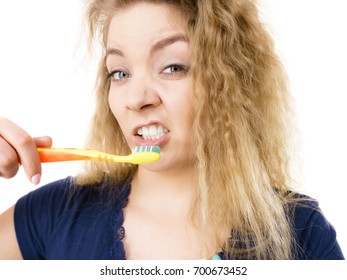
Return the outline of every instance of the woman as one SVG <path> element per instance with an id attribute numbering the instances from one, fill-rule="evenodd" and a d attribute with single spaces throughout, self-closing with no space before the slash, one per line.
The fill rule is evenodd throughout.
<path id="1" fill-rule="evenodd" d="M 286 78 L 271 39 L 260 21 L 254 0 L 178 1 L 95 0 L 90 2 L 87 12 L 91 39 L 100 39 L 103 51 L 97 78 L 97 103 L 88 144 L 92 148 L 115 154 L 127 154 L 134 146 L 155 145 L 161 146 L 161 158 L 158 162 L 137 166 L 124 164 L 90 163 L 83 174 L 44 186 L 22 198 L 0 217 L 0 245 L 2 258 L 48 259 L 199 259 L 203 258 L 246 259 L 343 259 L 334 230 L 321 213 L 315 201 L 292 191 L 289 170 L 289 152 L 291 129 L 291 99 L 286 86 Z M 0 174 L 4 177 L 14 177 L 20 162 L 33 183 L 39 182 L 41 172 L 36 146 L 51 146 L 51 140 L 47 138 L 32 139 L 20 128 L 6 119 L 1 119 L 1 153 L 7 155 L 7 159 L 0 162 Z"/>

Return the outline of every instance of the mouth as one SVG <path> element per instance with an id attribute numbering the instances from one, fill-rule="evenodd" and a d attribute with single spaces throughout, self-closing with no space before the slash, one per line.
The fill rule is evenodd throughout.
<path id="1" fill-rule="evenodd" d="M 168 142 L 170 130 L 168 128 L 161 124 L 157 123 L 151 123 L 146 125 L 140 126 L 135 129 L 134 134 L 136 140 L 136 144 L 139 146 L 145 146 L 143 145 L 152 146 L 162 146 L 166 144 Z"/>
<path id="2" fill-rule="evenodd" d="M 166 134 L 170 132 L 169 129 L 161 125 L 157 125 L 151 124 L 151 125 L 139 127 L 137 130 L 135 135 L 140 137 L 145 140 L 155 140 L 159 139 Z"/>

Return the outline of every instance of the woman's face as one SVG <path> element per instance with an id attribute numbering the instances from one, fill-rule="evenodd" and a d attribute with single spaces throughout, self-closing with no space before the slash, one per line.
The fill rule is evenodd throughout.
<path id="1" fill-rule="evenodd" d="M 147 169 L 155 171 L 166 171 L 185 168 L 192 162 L 195 152 L 192 130 L 192 126 L 194 114 L 192 82 L 188 73 L 191 61 L 190 47 L 188 41 L 186 20 L 174 9 L 164 5 L 138 3 L 119 10 L 111 20 L 108 36 L 106 64 L 110 77 L 109 105 L 121 128 L 130 148 L 137 146 L 152 145 L 161 146 L 161 159 L 157 162 L 144 165 Z"/>

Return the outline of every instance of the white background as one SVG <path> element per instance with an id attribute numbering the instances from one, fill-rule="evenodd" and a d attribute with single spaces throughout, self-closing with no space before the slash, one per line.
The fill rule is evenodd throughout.
<path id="1" fill-rule="evenodd" d="M 302 191 L 318 199 L 325 215 L 337 230 L 338 239 L 343 250 L 347 254 L 346 190 L 347 156 L 347 135 L 346 131 L 347 109 L 347 85 L 346 81 L 347 49 L 347 5 L 345 0 L 261 0 L 260 5 L 264 20 L 268 23 L 276 42 L 276 47 L 287 69 L 291 85 L 291 90 L 296 102 L 299 128 L 301 132 L 302 150 L 300 155 L 303 160 L 300 173 L 298 177 Z M 82 147 L 93 108 L 93 94 L 95 63 L 87 59 L 81 28 L 83 1 L 62 0 L 58 1 L 37 0 L 23 1 L 0 1 L 0 115 L 9 118 L 21 126 L 33 136 L 49 135 L 53 138 L 55 147 Z M 13 204 L 19 197 L 36 188 L 30 184 L 22 169 L 17 176 L 10 180 L 0 179 L 0 213 Z M 74 174 L 80 169 L 80 163 L 56 163 L 43 165 L 42 184 Z"/>

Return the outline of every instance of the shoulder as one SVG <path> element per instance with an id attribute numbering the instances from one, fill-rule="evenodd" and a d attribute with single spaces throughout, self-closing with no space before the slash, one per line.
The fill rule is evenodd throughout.
<path id="1" fill-rule="evenodd" d="M 122 212 L 121 210 L 127 200 L 130 189 L 129 185 L 123 182 L 104 181 L 93 185 L 81 186 L 76 185 L 74 178 L 70 177 L 50 183 L 37 189 L 20 198 L 16 204 L 14 218 L 19 247 L 25 259 L 106 259 L 110 257 L 108 253 L 115 237 L 118 226 L 112 224 Z"/>
<path id="2" fill-rule="evenodd" d="M 344 258 L 336 238 L 336 233 L 335 229 L 325 217 L 319 205 L 318 201 L 306 195 L 300 194 L 294 194 L 291 202 L 289 205 L 289 211 L 291 214 L 295 240 L 294 249 L 295 255 L 297 259 L 342 259 Z"/>
<path id="3" fill-rule="evenodd" d="M 28 193 L 22 197 L 18 200 L 15 206 L 15 222 L 20 219 L 25 215 L 36 215 L 34 216 L 44 215 L 48 217 L 47 213 L 51 212 L 53 213 L 57 213 L 59 208 L 63 208 L 63 206 L 66 202 L 71 194 L 73 189 L 73 181 L 71 177 L 50 183 Z"/>

